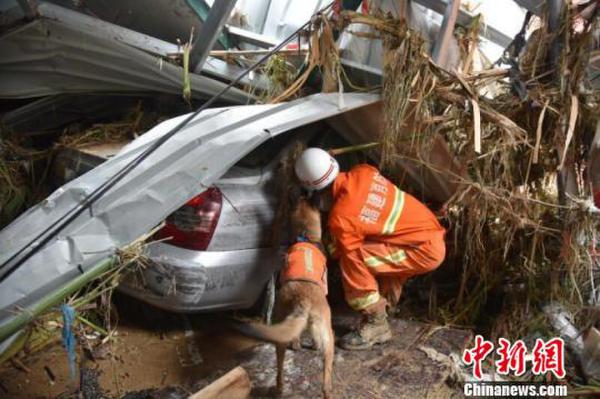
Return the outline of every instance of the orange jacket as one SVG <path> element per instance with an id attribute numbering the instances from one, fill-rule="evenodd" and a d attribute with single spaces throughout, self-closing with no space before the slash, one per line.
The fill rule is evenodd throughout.
<path id="1" fill-rule="evenodd" d="M 329 216 L 329 228 L 342 254 L 359 248 L 366 239 L 404 246 L 417 246 L 430 240 L 435 236 L 440 238 L 440 233 L 445 231 L 431 211 L 423 204 L 412 196 L 402 191 L 381 175 L 377 169 L 367 164 L 359 164 L 346 173 L 340 173 L 333 184 L 334 205 Z"/>
<path id="2" fill-rule="evenodd" d="M 327 278 L 326 265 L 327 259 L 320 249 L 315 245 L 309 242 L 298 242 L 289 247 L 287 254 L 287 260 L 286 265 L 280 273 L 280 282 L 282 284 L 288 281 L 307 281 L 315 283 L 321 287 L 327 296 Z"/>

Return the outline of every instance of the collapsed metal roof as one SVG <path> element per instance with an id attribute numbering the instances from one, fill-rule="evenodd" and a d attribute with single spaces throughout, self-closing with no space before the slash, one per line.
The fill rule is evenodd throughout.
<path id="1" fill-rule="evenodd" d="M 154 55 L 133 46 L 130 41 L 134 39 L 144 41 L 146 36 L 121 28 L 117 31 L 111 30 L 111 26 L 88 16 L 50 4 L 41 4 L 38 10 L 42 16 L 25 25 L 12 30 L 0 37 L 0 91 L 0 98 L 30 98 L 62 93 L 145 92 L 182 93 L 183 81 L 183 69 Z M 210 97 L 224 88 L 226 83 L 197 74 L 190 74 L 193 97 Z M 233 88 L 223 96 L 224 100 L 237 103 L 244 103 L 251 97 L 247 92 Z M 131 32 L 131 37 L 124 39 L 122 35 Z M 152 40 L 146 40 L 146 45 L 152 44 Z M 170 48 L 176 52 L 176 45 Z M 159 51 L 169 50 L 163 47 Z"/>
<path id="2" fill-rule="evenodd" d="M 26 1 L 10 0 L 0 12 L 0 27 L 22 24 L 0 37 L 0 98 L 29 98 L 61 93 L 144 92 L 182 93 L 184 68 L 166 60 L 181 55 L 181 48 L 174 43 L 176 39 L 187 41 L 193 27 L 195 39 L 190 60 L 192 96 L 205 99 L 223 88 L 223 81 L 230 81 L 242 72 L 241 67 L 207 55 L 215 43 L 216 48 L 230 48 L 235 45 L 242 48 L 271 47 L 299 26 L 326 2 L 322 0 L 283 3 L 264 0 L 248 1 L 223 0 L 210 7 L 211 1 L 197 0 L 179 0 L 167 3 L 153 2 L 152 7 L 130 0 L 107 6 L 107 2 L 91 0 L 81 3 L 62 0 L 40 1 L 38 6 L 32 6 Z M 466 26 L 473 17 L 455 6 L 459 0 L 416 0 L 409 8 L 410 23 L 432 43 L 431 52 L 436 56 L 433 44 L 443 42 L 444 26 L 438 27 L 444 13 L 456 8 L 455 21 Z M 381 42 L 344 34 L 340 43 L 343 64 L 353 70 L 360 70 L 363 75 L 380 75 Z M 482 35 L 503 48 L 511 41 L 511 37 L 494 27 L 487 25 L 481 31 Z M 238 89 L 231 89 L 223 99 L 240 104 L 253 97 Z M 394 0 L 380 0 L 374 6 L 396 15 L 400 12 Z M 266 83 L 258 73 L 240 83 L 246 86 L 264 89 Z M 540 1 L 520 0 L 521 4 L 539 12 Z M 228 26 L 227 20 L 235 4 L 236 8 Z M 452 40 L 450 46 L 457 47 Z"/>
<path id="3" fill-rule="evenodd" d="M 237 106 L 205 110 L 179 132 L 160 147 L 93 204 L 89 212 L 82 213 L 48 243 L 7 276 L 11 261 L 0 272 L 5 279 L 0 283 L 0 327 L 14 316 L 16 307 L 26 309 L 47 294 L 149 231 L 191 198 L 203 191 L 217 180 L 236 162 L 264 141 L 295 128 L 380 101 L 377 94 L 315 94 L 287 103 L 264 105 Z M 0 265 L 5 263 L 39 234 L 60 219 L 83 199 L 186 117 L 185 115 L 161 123 L 123 149 L 119 154 L 82 176 L 60 188 L 39 204 L 33 207 L 0 232 Z"/>

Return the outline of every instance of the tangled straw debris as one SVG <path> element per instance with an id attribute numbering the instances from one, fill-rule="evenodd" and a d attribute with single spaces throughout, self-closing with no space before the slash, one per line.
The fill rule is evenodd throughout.
<path id="1" fill-rule="evenodd" d="M 79 149 L 94 145 L 103 144 L 124 143 L 133 140 L 147 128 L 157 121 L 157 116 L 152 114 L 145 114 L 139 102 L 123 119 L 115 122 L 107 123 L 98 123 L 93 125 L 88 128 L 81 130 L 75 125 L 66 129 L 57 141 L 57 147 L 65 147 Z"/>
<path id="2" fill-rule="evenodd" d="M 4 227 L 17 217 L 23 211 L 43 198 L 45 194 L 44 186 L 49 170 L 51 158 L 51 151 L 26 148 L 20 140 L 3 131 L 0 135 L 0 228 Z"/>
<path id="3" fill-rule="evenodd" d="M 553 185 L 567 173 L 571 176 L 572 195 L 577 198 L 590 198 L 591 192 L 585 178 L 590 131 L 600 116 L 597 93 L 588 88 L 585 78 L 585 56 L 594 27 L 590 27 L 579 35 L 568 34 L 560 58 L 558 79 L 548 79 L 552 66 L 548 62 L 551 34 L 543 33 L 532 37 L 538 42 L 535 56 L 525 52 L 522 61 L 526 63 L 521 75 L 526 82 L 529 100 L 522 100 L 515 91 L 506 73 L 490 70 L 467 74 L 441 70 L 429 59 L 417 34 L 400 25 L 391 34 L 388 20 L 381 31 L 385 50 L 383 96 L 385 120 L 381 166 L 392 176 L 398 176 L 397 160 L 410 158 L 424 163 L 434 133 L 442 133 L 458 161 L 467 167 L 467 176 L 454 176 L 462 187 L 446 204 L 446 218 L 454 240 L 454 251 L 448 263 L 453 263 L 460 276 L 457 290 L 443 298 L 435 298 L 439 315 L 447 322 L 490 327 L 495 335 L 516 337 L 543 328 L 540 322 L 540 307 L 547 302 L 562 302 L 575 310 L 597 303 L 598 262 L 594 254 L 597 246 L 598 216 L 561 200 Z M 500 308 L 491 314 L 487 311 L 491 303 Z M 492 83 L 494 95 L 483 95 Z M 549 29 L 543 22 L 540 30 Z"/>
<path id="4" fill-rule="evenodd" d="M 299 94 L 300 89 L 305 85 L 314 71 L 319 70 L 322 77 L 322 92 L 334 92 L 338 90 L 343 72 L 341 65 L 338 49 L 334 39 L 333 30 L 331 23 L 325 15 L 320 15 L 314 18 L 309 34 L 309 41 L 310 49 L 300 74 L 279 93 L 275 91 L 273 96 L 268 97 L 267 103 L 275 103 L 287 100 Z M 272 80 L 278 77 L 269 75 L 269 69 L 267 69 L 267 76 Z M 281 68 L 270 71 L 279 72 Z M 286 79 L 290 77 L 286 72 Z"/>
<path id="5" fill-rule="evenodd" d="M 473 61 L 477 54 L 479 23 L 478 19 L 462 36 L 462 62 L 460 71 L 446 71 L 437 66 L 426 52 L 425 41 L 402 20 L 397 20 L 388 15 L 367 15 L 344 11 L 341 24 L 365 24 L 374 28 L 369 37 L 382 40 L 384 51 L 382 88 L 384 123 L 382 137 L 372 138 L 382 142 L 380 166 L 389 177 L 402 185 L 401 161 L 409 160 L 441 173 L 426 159 L 435 138 L 441 134 L 455 159 L 466 169 L 464 174 L 451 176 L 461 188 L 443 205 L 451 239 L 447 267 L 456 271 L 457 281 L 447 290 L 437 290 L 430 300 L 434 313 L 444 322 L 478 326 L 494 335 L 519 337 L 548 332 L 541 308 L 547 302 L 561 302 L 581 318 L 583 308 L 598 303 L 598 261 L 596 256 L 598 215 L 564 199 L 567 179 L 571 196 L 581 202 L 591 196 L 588 180 L 588 149 L 600 114 L 598 90 L 590 87 L 585 71 L 592 37 L 597 25 L 591 20 L 578 34 L 570 30 L 570 9 L 562 15 L 563 27 L 560 32 L 550 32 L 546 16 L 537 21 L 538 28 L 516 62 L 518 71 L 495 68 L 475 71 Z M 551 59 L 551 50 L 557 38 L 562 42 L 558 59 Z M 584 329 L 590 323 L 581 321 L 577 326 Z M 526 99 L 516 88 L 525 87 Z"/>

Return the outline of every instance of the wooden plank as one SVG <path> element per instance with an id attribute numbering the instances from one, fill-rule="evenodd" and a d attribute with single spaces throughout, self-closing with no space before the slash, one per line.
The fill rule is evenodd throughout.
<path id="1" fill-rule="evenodd" d="M 188 399 L 245 399 L 250 397 L 251 387 L 251 382 L 247 373 L 244 368 L 238 366 L 210 384 L 194 394 L 188 397 Z"/>

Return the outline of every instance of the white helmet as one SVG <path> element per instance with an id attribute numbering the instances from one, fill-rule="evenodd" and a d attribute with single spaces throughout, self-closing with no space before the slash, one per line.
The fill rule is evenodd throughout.
<path id="1" fill-rule="evenodd" d="M 334 181 L 339 172 L 339 164 L 328 152 L 318 148 L 307 148 L 299 157 L 295 164 L 295 172 L 303 187 L 310 191 L 316 191 L 324 189 Z"/>

